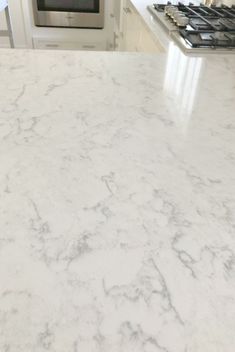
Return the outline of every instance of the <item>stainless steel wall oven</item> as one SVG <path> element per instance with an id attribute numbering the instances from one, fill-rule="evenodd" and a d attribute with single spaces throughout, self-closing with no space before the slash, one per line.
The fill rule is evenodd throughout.
<path id="1" fill-rule="evenodd" d="M 86 28 L 93 28 L 102 29 L 104 26 L 104 0 L 33 0 L 33 7 L 35 23 L 36 26 L 55 27 L 63 27 Z"/>

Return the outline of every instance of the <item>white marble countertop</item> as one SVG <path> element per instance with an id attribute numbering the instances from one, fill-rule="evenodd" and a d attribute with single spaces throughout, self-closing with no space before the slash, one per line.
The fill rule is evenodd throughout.
<path id="1" fill-rule="evenodd" d="M 234 352 L 235 348 L 235 82 L 235 63 L 233 57 L 185 58 L 172 46 L 167 54 L 156 55 L 121 53 L 105 53 L 4 50 L 0 53 L 0 155 L 0 352 Z"/>

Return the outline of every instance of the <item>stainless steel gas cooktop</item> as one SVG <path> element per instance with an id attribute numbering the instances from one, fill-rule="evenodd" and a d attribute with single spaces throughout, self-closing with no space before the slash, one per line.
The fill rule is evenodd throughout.
<path id="1" fill-rule="evenodd" d="M 188 50 L 199 51 L 209 49 L 207 52 L 213 52 L 213 50 L 230 52 L 235 53 L 235 6 L 229 7 L 224 5 L 218 6 L 195 5 L 191 3 L 187 5 L 179 2 L 177 5 L 173 5 L 169 2 L 166 4 L 154 4 L 148 7 L 153 16 L 169 33 L 174 39 L 179 44 Z"/>

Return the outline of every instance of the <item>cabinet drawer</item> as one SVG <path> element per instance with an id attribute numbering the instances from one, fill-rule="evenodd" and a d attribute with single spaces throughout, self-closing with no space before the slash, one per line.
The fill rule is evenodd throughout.
<path id="1" fill-rule="evenodd" d="M 38 38 L 34 38 L 33 42 L 34 44 L 34 48 L 37 49 L 58 50 L 80 50 L 95 51 L 99 51 L 106 50 L 106 48 L 105 43 L 80 42 L 72 42 L 52 40 L 42 39 Z"/>

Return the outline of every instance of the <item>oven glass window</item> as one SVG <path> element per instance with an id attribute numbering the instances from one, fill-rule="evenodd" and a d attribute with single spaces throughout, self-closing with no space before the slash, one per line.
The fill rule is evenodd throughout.
<path id="1" fill-rule="evenodd" d="M 54 11 L 73 12 L 90 12 L 99 13 L 99 0 L 37 0 L 38 8 L 39 11 Z"/>

